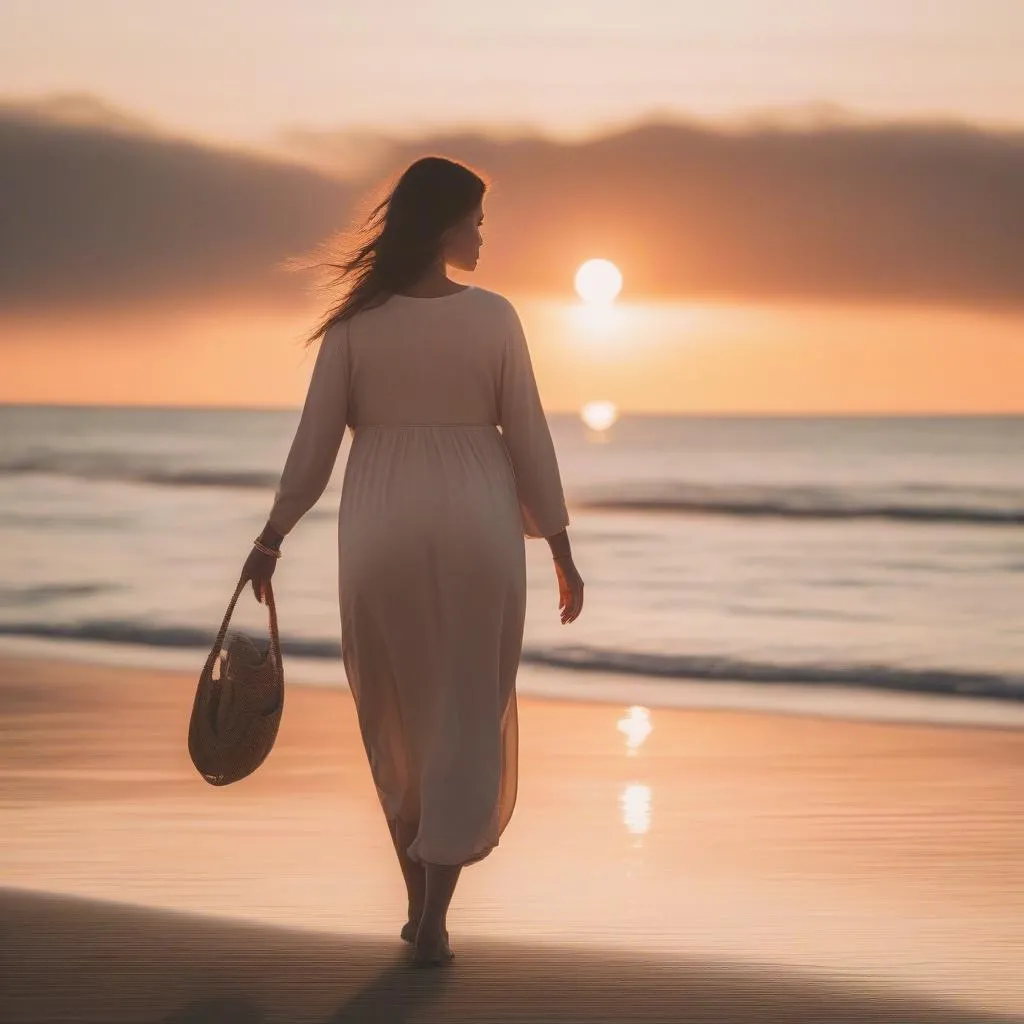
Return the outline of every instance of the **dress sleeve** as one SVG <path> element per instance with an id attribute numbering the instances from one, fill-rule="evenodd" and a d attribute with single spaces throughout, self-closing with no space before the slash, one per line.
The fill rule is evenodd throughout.
<path id="1" fill-rule="evenodd" d="M 499 420 L 503 438 L 514 471 L 525 536 L 533 538 L 550 536 L 564 530 L 569 521 L 556 455 L 538 389 L 528 346 L 520 318 L 512 306 L 507 323 L 499 391 Z"/>
<path id="2" fill-rule="evenodd" d="M 349 372 L 348 322 L 340 321 L 331 326 L 322 338 L 310 381 L 300 420 L 287 457 L 268 519 L 271 526 L 283 535 L 287 534 L 323 494 L 332 473 L 347 425 Z"/>

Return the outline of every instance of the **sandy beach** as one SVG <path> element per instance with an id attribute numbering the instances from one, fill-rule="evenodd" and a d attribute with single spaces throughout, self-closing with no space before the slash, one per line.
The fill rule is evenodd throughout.
<path id="1" fill-rule="evenodd" d="M 405 895 L 345 690 L 290 684 L 278 745 L 253 777 L 223 791 L 207 786 L 193 770 L 184 744 L 195 678 L 178 672 L 7 657 L 0 660 L 0 918 L 3 922 L 3 1021 L 388 1021 L 393 1020 L 970 1021 L 1021 1019 L 1024 1001 L 1024 729 L 857 721 L 723 709 L 650 709 L 651 735 L 631 751 L 622 727 L 626 706 L 520 698 L 521 772 L 517 810 L 498 850 L 464 874 L 449 916 L 456 962 L 445 972 L 414 972 L 399 938 Z"/>

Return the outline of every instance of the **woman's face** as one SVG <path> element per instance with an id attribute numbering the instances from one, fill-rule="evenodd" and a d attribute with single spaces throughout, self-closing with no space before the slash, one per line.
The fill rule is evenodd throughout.
<path id="1" fill-rule="evenodd" d="M 479 252 L 483 243 L 481 228 L 483 216 L 482 202 L 469 214 L 446 231 L 443 236 L 443 250 L 445 263 L 465 271 L 475 270 L 479 257 Z"/>

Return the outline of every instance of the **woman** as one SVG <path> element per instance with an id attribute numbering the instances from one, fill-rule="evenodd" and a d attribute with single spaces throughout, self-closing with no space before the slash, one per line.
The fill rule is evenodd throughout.
<path id="1" fill-rule="evenodd" d="M 339 584 L 342 654 L 372 775 L 408 889 L 408 920 L 400 935 L 415 946 L 415 963 L 435 966 L 452 958 L 445 917 L 462 867 L 483 859 L 499 842 L 516 800 L 518 739 L 515 683 L 522 643 L 526 596 L 525 537 L 545 537 L 552 550 L 563 624 L 577 619 L 583 604 L 583 582 L 572 560 L 561 479 L 520 319 L 511 303 L 497 292 L 456 283 L 447 276 L 448 265 L 472 272 L 479 258 L 485 182 L 465 166 L 437 156 L 415 161 L 369 217 L 369 239 L 333 268 L 352 285 L 309 339 L 322 339 L 298 426 L 267 522 L 243 568 L 259 600 L 272 575 L 282 540 L 322 495 L 348 425 L 354 431 L 339 511 Z"/>

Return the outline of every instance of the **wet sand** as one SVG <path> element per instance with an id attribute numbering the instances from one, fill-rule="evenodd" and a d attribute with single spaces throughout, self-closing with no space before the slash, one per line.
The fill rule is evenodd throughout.
<path id="1" fill-rule="evenodd" d="M 850 721 L 731 710 L 651 710 L 652 732 L 632 753 L 619 726 L 624 706 L 521 699 L 521 774 L 517 811 L 497 851 L 464 873 L 449 920 L 457 961 L 443 972 L 413 971 L 398 936 L 405 896 L 346 691 L 290 684 L 278 745 L 257 774 L 234 786 L 214 790 L 195 774 L 184 747 L 194 679 L 181 673 L 3 657 L 0 661 L 0 840 L 1 1020 L 261 1021 L 342 1020 L 983 1021 L 1024 1016 L 1024 730 Z"/>

